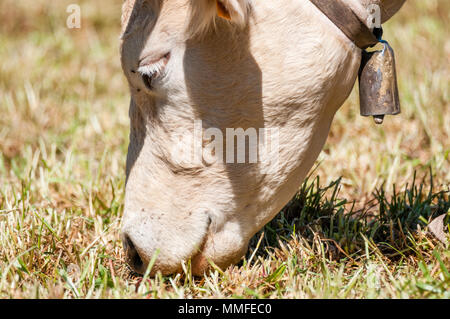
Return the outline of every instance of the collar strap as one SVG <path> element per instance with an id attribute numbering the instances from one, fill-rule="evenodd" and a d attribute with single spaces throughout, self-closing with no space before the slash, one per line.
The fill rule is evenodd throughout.
<path id="1" fill-rule="evenodd" d="M 349 6 L 345 4 L 343 0 L 309 0 L 321 11 L 357 46 L 362 49 L 365 49 L 375 45 L 379 42 L 376 36 L 372 32 L 360 19 Z"/>

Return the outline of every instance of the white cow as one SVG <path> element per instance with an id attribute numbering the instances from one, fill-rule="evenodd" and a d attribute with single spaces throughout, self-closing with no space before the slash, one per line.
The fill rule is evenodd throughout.
<path id="1" fill-rule="evenodd" d="M 273 218 L 294 195 L 318 156 L 326 140 L 334 115 L 349 95 L 356 80 L 361 58 L 361 50 L 326 16 L 308 0 L 126 0 L 123 8 L 121 53 L 123 69 L 128 80 L 131 93 L 130 115 L 131 123 L 130 143 L 127 161 L 127 181 L 122 236 L 130 265 L 137 273 L 144 273 L 152 257 L 158 254 L 152 272 L 160 271 L 164 274 L 180 272 L 182 262 L 192 258 L 192 273 L 200 275 L 209 267 L 211 261 L 223 268 L 238 261 L 245 254 L 250 238 Z M 364 21 L 369 21 L 368 4 L 379 4 L 384 22 L 397 12 L 405 0 L 339 0 Z M 242 132 L 247 135 L 243 156 L 239 157 L 242 146 Z"/>

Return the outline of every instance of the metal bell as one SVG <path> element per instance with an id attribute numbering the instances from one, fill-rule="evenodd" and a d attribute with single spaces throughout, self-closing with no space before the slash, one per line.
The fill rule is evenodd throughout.
<path id="1" fill-rule="evenodd" d="M 362 51 L 362 61 L 359 73 L 360 110 L 362 116 L 373 116 L 375 123 L 382 124 L 385 115 L 395 115 L 401 113 L 395 64 L 394 51 L 386 41 L 383 40 L 379 42 L 383 45 L 383 50 L 370 52 Z"/>

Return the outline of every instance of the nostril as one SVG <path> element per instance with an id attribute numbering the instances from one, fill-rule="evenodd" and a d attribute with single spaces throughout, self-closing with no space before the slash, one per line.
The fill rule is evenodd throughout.
<path id="1" fill-rule="evenodd" d="M 124 237 L 123 244 L 125 249 L 127 253 L 128 261 L 130 265 L 135 271 L 140 273 L 144 263 L 143 262 L 135 246 L 129 236 L 125 235 Z"/>

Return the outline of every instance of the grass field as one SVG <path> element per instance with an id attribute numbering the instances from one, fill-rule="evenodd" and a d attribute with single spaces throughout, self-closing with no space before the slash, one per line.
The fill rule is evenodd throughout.
<path id="1" fill-rule="evenodd" d="M 296 197 L 275 220 L 253 239 L 250 251 L 241 263 L 223 271 L 216 269 L 202 279 L 191 277 L 188 264 L 184 274 L 171 277 L 142 278 L 133 274 L 125 264 L 119 236 L 124 194 L 124 168 L 128 137 L 128 88 L 120 67 L 118 43 L 121 1 L 79 0 L 82 10 L 82 29 L 65 28 L 67 5 L 74 1 L 16 0 L 1 0 L 0 8 L 0 298 L 174 298 L 184 297 L 289 298 L 450 298 L 450 247 L 434 239 L 427 231 L 427 225 L 432 218 L 448 212 L 450 207 L 450 129 L 449 80 L 450 36 L 448 26 L 450 2 L 438 0 L 409 0 L 400 13 L 386 25 L 385 36 L 396 50 L 400 92 L 403 112 L 400 116 L 386 119 L 384 126 L 375 126 L 370 119 L 360 117 L 357 96 L 355 91 L 336 116 L 328 141 L 315 169 Z"/>

